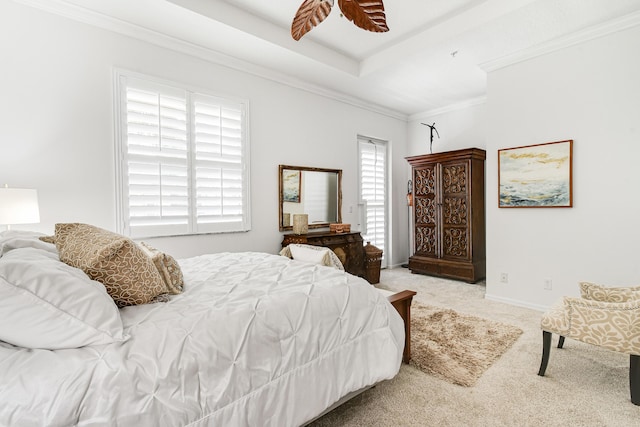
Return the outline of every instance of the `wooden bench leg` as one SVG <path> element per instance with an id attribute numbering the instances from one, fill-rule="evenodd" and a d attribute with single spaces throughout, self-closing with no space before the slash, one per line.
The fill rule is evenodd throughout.
<path id="1" fill-rule="evenodd" d="M 541 363 L 538 374 L 540 376 L 544 376 L 548 363 L 550 352 L 551 343 L 552 337 L 552 333 L 545 331 L 543 331 L 543 350 Z"/>
<path id="2" fill-rule="evenodd" d="M 559 340 L 558 343 L 557 348 L 562 349 L 564 344 L 565 338 L 564 336 L 559 336 Z"/>
<path id="3" fill-rule="evenodd" d="M 403 363 L 409 363 L 411 356 L 411 330 L 410 325 L 411 321 L 410 310 L 412 299 L 416 292 L 407 290 L 388 296 L 388 299 L 398 312 L 404 321 L 405 331 L 405 343 L 403 355 Z"/>
<path id="4" fill-rule="evenodd" d="M 629 376 L 630 386 L 631 402 L 635 405 L 640 405 L 640 355 L 630 354 L 630 363 Z"/>

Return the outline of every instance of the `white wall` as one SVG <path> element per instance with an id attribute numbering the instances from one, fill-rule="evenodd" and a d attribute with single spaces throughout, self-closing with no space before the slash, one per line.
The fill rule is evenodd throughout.
<path id="1" fill-rule="evenodd" d="M 202 88 L 217 93 L 250 99 L 252 229 L 249 233 L 180 237 L 149 240 L 152 244 L 179 258 L 210 252 L 255 250 L 276 253 L 279 249 L 283 234 L 278 231 L 278 164 L 284 164 L 343 169 L 343 222 L 357 224 L 357 134 L 390 141 L 394 168 L 406 151 L 406 122 L 249 74 L 5 0 L 0 0 L 0 50 L 2 54 L 0 102 L 0 183 L 15 187 L 37 188 L 40 197 L 41 224 L 25 228 L 51 233 L 56 222 L 86 222 L 115 231 L 116 225 L 112 91 L 112 67 L 127 69 Z M 392 189 L 392 244 L 390 257 L 395 265 L 405 261 L 406 219 L 397 212 L 405 196 L 404 190 L 393 193 Z M 401 176 L 392 182 L 405 180 L 401 169 Z"/>
<path id="2" fill-rule="evenodd" d="M 433 140 L 434 153 L 475 146 L 486 149 L 487 292 L 487 298 L 544 310 L 564 295 L 579 295 L 577 281 L 590 281 L 615 286 L 640 285 L 640 264 L 638 260 L 640 201 L 640 78 L 640 27 L 579 44 L 489 73 L 487 100 L 485 104 L 441 114 L 429 115 L 410 121 L 408 155 L 428 153 L 429 129 L 419 123 L 435 123 L 442 138 Z M 497 149 L 574 139 L 574 157 L 573 182 L 574 207 L 565 209 L 498 209 Z M 544 290 L 544 279 L 552 279 L 552 290 Z M 508 284 L 500 283 L 500 273 L 508 273 Z"/>
<path id="3" fill-rule="evenodd" d="M 640 167 L 640 55 L 640 27 L 635 27 L 501 69 L 488 74 L 487 148 L 489 152 L 487 163 L 487 297 L 538 307 L 549 306 L 563 295 L 579 295 L 577 281 L 592 281 L 612 285 L 640 284 L 640 269 L 638 245 L 640 230 L 637 225 L 640 214 Z M 497 149 L 556 141 L 574 139 L 573 208 L 559 209 L 498 209 Z M 499 283 L 500 272 L 509 273 L 509 284 Z M 553 280 L 553 290 L 542 289 L 545 278 Z"/>
<path id="4" fill-rule="evenodd" d="M 442 113 L 424 114 L 410 120 L 408 124 L 408 132 L 409 140 L 407 157 L 430 153 L 430 129 L 421 123 L 433 125 L 434 123 L 440 137 L 434 133 L 434 140 L 432 145 L 433 153 L 443 152 L 468 148 L 486 148 L 486 102 L 480 102 L 472 106 L 453 109 Z"/>

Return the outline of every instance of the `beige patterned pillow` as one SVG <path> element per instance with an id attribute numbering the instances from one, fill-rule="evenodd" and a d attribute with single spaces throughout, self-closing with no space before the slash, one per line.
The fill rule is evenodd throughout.
<path id="1" fill-rule="evenodd" d="M 40 240 L 47 243 L 55 244 L 55 236 L 40 236 L 39 239 Z"/>
<path id="2" fill-rule="evenodd" d="M 609 302 L 625 302 L 640 299 L 640 287 L 609 287 L 587 282 L 580 282 L 579 284 L 582 298 L 596 301 Z"/>
<path id="3" fill-rule="evenodd" d="M 184 284 L 182 272 L 177 262 L 173 257 L 154 248 L 144 242 L 140 242 L 140 246 L 147 255 L 151 259 L 158 270 L 166 286 L 168 292 L 172 294 L 178 294 L 182 293 Z"/>
<path id="4" fill-rule="evenodd" d="M 107 291 L 119 307 L 130 305 L 144 304 L 149 302 L 157 296 L 166 292 L 166 286 L 153 262 L 138 245 L 128 238 L 88 224 L 72 223 L 68 224 L 55 224 L 55 243 L 59 253 L 60 260 L 71 266 L 82 269 L 91 279 L 96 280 L 104 284 Z"/>

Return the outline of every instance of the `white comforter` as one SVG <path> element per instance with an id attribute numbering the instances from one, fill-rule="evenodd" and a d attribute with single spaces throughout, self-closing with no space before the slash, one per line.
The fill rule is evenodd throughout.
<path id="1" fill-rule="evenodd" d="M 125 331 L 131 338 L 125 342 L 66 350 L 29 350 L 0 343 L 0 425 L 31 426 L 279 426 L 298 426 L 312 419 L 346 394 L 395 376 L 400 367 L 404 342 L 404 331 L 401 318 L 385 298 L 364 280 L 328 267 L 312 266 L 277 256 L 259 253 L 225 253 L 197 257 L 179 261 L 185 277 L 185 293 L 172 297 L 171 302 L 124 308 L 120 311 Z"/>

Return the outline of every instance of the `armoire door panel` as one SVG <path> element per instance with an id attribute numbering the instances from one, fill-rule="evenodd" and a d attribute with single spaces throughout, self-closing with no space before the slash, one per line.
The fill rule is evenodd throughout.
<path id="1" fill-rule="evenodd" d="M 437 257 L 437 248 L 436 229 L 434 225 L 430 226 L 421 226 L 415 226 L 415 252 L 420 255 L 432 257 Z"/>
<path id="2" fill-rule="evenodd" d="M 415 209 L 415 216 L 414 220 L 416 225 L 430 225 L 435 226 L 437 218 L 436 217 L 436 202 L 434 198 L 424 197 L 416 198 L 414 199 Z"/>
<path id="3" fill-rule="evenodd" d="M 452 197 L 445 197 L 443 201 L 442 208 L 443 212 L 442 219 L 444 226 L 459 226 L 466 227 L 468 224 L 469 210 L 467 200 L 466 198 Z"/>
<path id="4" fill-rule="evenodd" d="M 467 228 L 449 227 L 444 228 L 443 239 L 442 257 L 448 259 L 470 260 L 469 245 L 469 238 Z"/>
<path id="5" fill-rule="evenodd" d="M 416 197 L 420 197 L 430 195 L 435 195 L 436 189 L 436 170 L 435 165 L 431 165 L 431 166 L 419 168 L 414 170 L 414 192 Z"/>
<path id="6" fill-rule="evenodd" d="M 443 178 L 442 179 L 443 184 L 442 189 L 443 194 L 461 194 L 466 196 L 467 192 L 467 181 L 468 173 L 467 162 L 461 163 L 443 164 L 442 171 Z"/>

